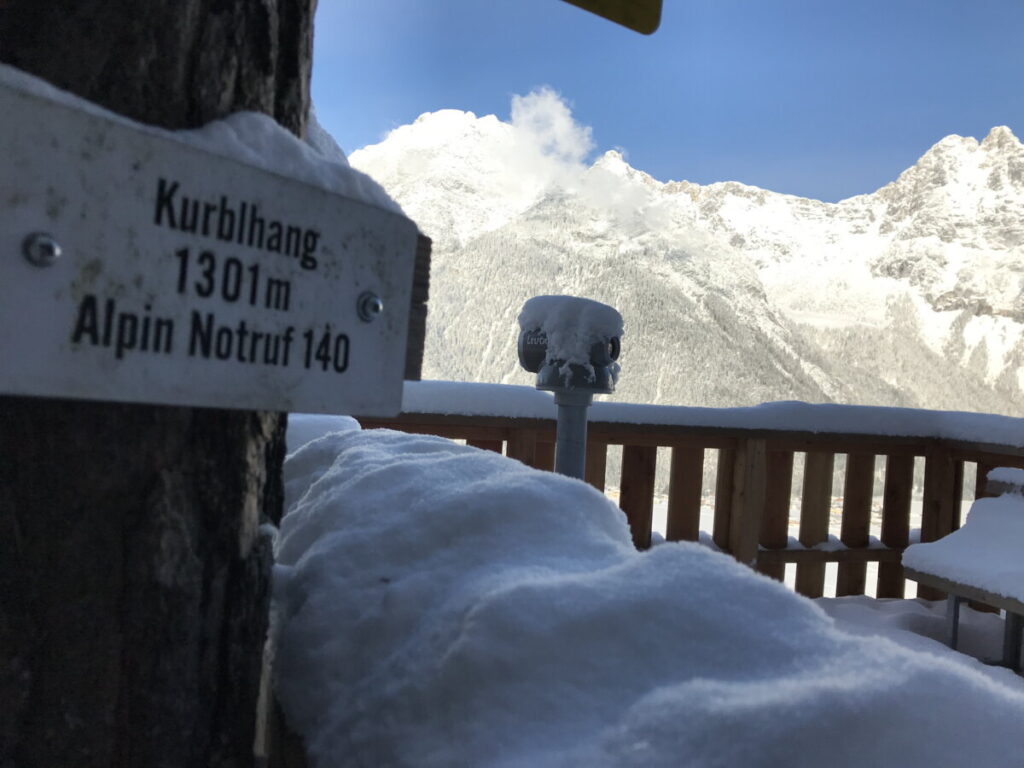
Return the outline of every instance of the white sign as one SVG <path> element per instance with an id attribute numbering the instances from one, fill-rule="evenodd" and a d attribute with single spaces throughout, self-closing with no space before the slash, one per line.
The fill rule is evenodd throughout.
<path id="1" fill-rule="evenodd" d="M 394 416 L 400 408 L 416 233 L 416 225 L 402 216 L 190 146 L 170 136 L 0 85 L 0 393 L 214 407 Z M 62 252 L 51 260 L 55 243 Z"/>

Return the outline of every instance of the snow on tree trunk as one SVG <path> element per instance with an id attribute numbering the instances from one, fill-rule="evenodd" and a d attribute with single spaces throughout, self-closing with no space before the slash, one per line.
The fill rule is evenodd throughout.
<path id="1" fill-rule="evenodd" d="M 277 521 L 281 511 L 285 416 L 280 414 L 0 397 L 0 738 L 0 766 L 251 766 L 261 651 L 265 637 L 271 552 L 258 530 L 261 520 Z M 314 0 L 149 0 L 87 0 L 72 4 L 51 0 L 6 0 L 0 4 L 0 60 L 134 119 L 170 128 L 193 127 L 241 108 L 266 112 L 298 135 L 303 131 L 308 108 Z"/>

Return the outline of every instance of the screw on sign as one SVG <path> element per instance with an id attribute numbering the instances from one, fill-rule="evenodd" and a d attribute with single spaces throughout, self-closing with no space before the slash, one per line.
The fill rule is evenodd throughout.
<path id="1" fill-rule="evenodd" d="M 48 267 L 55 263 L 62 255 L 62 247 L 50 234 L 38 232 L 27 236 L 23 242 L 23 254 L 30 263 L 38 267 Z"/>
<path id="2" fill-rule="evenodd" d="M 358 298 L 358 315 L 363 322 L 372 322 L 384 311 L 384 305 L 382 300 L 377 294 L 370 292 L 365 292 Z"/>

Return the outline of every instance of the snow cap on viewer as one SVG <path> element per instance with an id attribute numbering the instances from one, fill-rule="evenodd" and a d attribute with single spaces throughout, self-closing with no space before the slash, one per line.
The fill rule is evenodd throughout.
<path id="1" fill-rule="evenodd" d="M 590 299 L 558 295 L 544 295 L 531 298 L 523 306 L 518 319 L 521 331 L 542 331 L 547 337 L 547 357 L 548 361 L 559 360 L 589 367 L 591 347 L 612 337 L 621 337 L 624 331 L 622 318 L 619 312 L 610 306 Z"/>

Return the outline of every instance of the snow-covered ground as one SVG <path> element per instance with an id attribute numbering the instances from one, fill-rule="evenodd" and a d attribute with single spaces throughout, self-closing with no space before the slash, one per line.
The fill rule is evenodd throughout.
<path id="1" fill-rule="evenodd" d="M 279 534 L 275 575 L 276 690 L 289 722 L 304 737 L 314 765 L 519 766 L 864 766 L 1015 766 L 1024 752 L 1024 680 L 941 646 L 942 610 L 913 601 L 875 601 L 868 598 L 811 601 L 701 545 L 672 542 L 640 554 L 633 548 L 623 515 L 614 503 L 584 483 L 528 468 L 517 462 L 438 438 L 383 431 L 361 432 L 349 421 L 334 422 L 343 430 L 297 446 L 332 424 L 292 417 L 286 477 L 289 509 Z M 997 616 L 970 614 L 962 634 L 968 651 L 995 656 L 1001 623 Z"/>

